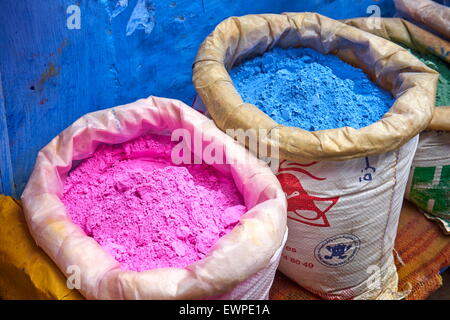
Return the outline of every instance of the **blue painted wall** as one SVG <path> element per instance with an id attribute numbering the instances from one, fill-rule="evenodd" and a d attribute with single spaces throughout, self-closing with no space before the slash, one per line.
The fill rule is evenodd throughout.
<path id="1" fill-rule="evenodd" d="M 79 117 L 88 112 L 130 102 L 149 95 L 155 95 L 180 99 L 190 105 L 195 94 L 191 81 L 191 66 L 200 43 L 220 21 L 230 16 L 254 13 L 280 13 L 286 11 L 314 11 L 336 18 L 368 16 L 367 7 L 374 4 L 380 6 L 382 16 L 393 16 L 394 8 L 391 0 L 263 0 L 255 1 L 233 0 L 80 0 L 49 0 L 45 1 L 27 0 L 0 0 L 0 98 L 0 192 L 16 196 L 20 195 L 32 170 L 37 152 L 62 130 Z M 72 11 L 67 12 L 68 6 L 76 4 L 80 9 L 80 29 L 68 29 L 66 20 L 72 16 Z"/>

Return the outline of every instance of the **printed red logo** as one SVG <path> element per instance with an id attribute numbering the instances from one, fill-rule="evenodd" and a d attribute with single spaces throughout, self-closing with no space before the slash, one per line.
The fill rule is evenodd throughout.
<path id="1" fill-rule="evenodd" d="M 277 176 L 285 192 L 288 204 L 288 218 L 308 225 L 320 227 L 330 227 L 326 214 L 338 201 L 340 197 L 324 198 L 309 195 L 303 187 L 298 176 L 298 172 L 308 178 L 320 181 L 326 180 L 326 178 L 321 178 L 313 175 L 304 168 L 315 165 L 318 162 L 313 162 L 308 164 L 288 163 L 286 161 L 282 161 Z"/>

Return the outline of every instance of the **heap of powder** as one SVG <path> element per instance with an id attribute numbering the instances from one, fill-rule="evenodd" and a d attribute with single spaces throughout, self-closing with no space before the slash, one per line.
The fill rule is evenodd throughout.
<path id="1" fill-rule="evenodd" d="M 444 61 L 438 57 L 434 55 L 430 54 L 421 53 L 415 50 L 409 48 L 405 48 L 407 49 L 429 67 L 440 73 L 437 87 L 436 100 L 436 106 L 450 106 L 450 71 L 449 64 Z"/>
<path id="2" fill-rule="evenodd" d="M 65 182 L 62 200 L 73 222 L 81 227 L 87 235 L 91 236 L 119 262 L 124 270 L 142 271 L 155 268 L 172 267 L 182 268 L 204 257 L 219 238 L 231 231 L 246 210 L 241 196 L 234 183 L 232 177 L 221 173 L 211 166 L 203 164 L 177 166 L 172 164 L 170 154 L 174 144 L 169 137 L 160 135 L 147 135 L 120 145 L 101 145 L 92 157 L 85 160 L 70 173 Z"/>
<path id="3" fill-rule="evenodd" d="M 357 129 L 368 125 L 382 118 L 394 102 L 391 94 L 372 83 L 364 72 L 347 64 L 334 55 L 325 55 L 308 48 L 299 48 L 285 49 L 275 48 L 261 56 L 247 61 L 237 66 L 229 72 L 235 86 L 245 102 L 254 104 L 280 124 L 299 127 L 311 131 L 336 128 L 347 126 Z"/>

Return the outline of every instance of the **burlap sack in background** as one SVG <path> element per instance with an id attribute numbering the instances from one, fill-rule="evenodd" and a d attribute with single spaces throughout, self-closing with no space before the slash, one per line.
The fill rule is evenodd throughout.
<path id="1" fill-rule="evenodd" d="M 266 164 L 249 155 L 248 151 L 219 130 L 212 121 L 179 101 L 153 97 L 130 104 L 87 114 L 71 125 L 39 152 L 33 172 L 22 196 L 25 217 L 31 233 L 36 242 L 49 256 L 67 277 L 75 265 L 80 272 L 80 292 L 89 299 L 266 299 L 279 261 L 286 234 L 286 201 L 279 183 Z M 248 209 L 236 227 L 228 234 L 221 238 L 204 258 L 184 268 L 163 268 L 140 272 L 122 270 L 118 262 L 92 238 L 87 236 L 78 226 L 72 223 L 60 198 L 63 190 L 63 183 L 75 160 L 81 160 L 89 157 L 100 143 L 117 144 L 136 138 L 147 132 L 168 134 L 179 127 L 189 131 L 192 137 L 198 136 L 223 148 L 234 151 L 225 154 L 230 164 L 213 164 L 218 170 L 232 175 Z M 210 143 L 202 143 L 202 147 L 187 145 L 198 158 Z"/>
<path id="2" fill-rule="evenodd" d="M 450 234 L 450 106 L 439 106 L 434 109 L 433 117 L 426 131 L 422 132 L 409 176 L 408 183 L 405 196 L 422 210 L 435 217 L 435 221 L 439 222 L 445 232 Z M 402 19 L 394 18 L 381 18 L 376 21 L 366 18 L 344 20 L 343 22 L 421 52 L 435 55 L 447 63 L 450 69 L 450 43 L 445 40 Z"/>
<path id="3" fill-rule="evenodd" d="M 343 23 L 352 26 L 391 41 L 416 50 L 423 53 L 429 53 L 434 54 L 450 64 L 450 55 L 446 53 L 450 52 L 450 43 L 443 39 L 417 26 L 412 23 L 400 18 L 354 18 L 350 19 L 342 20 Z"/>
<path id="4" fill-rule="evenodd" d="M 199 96 L 217 125 L 222 129 L 279 129 L 279 152 L 282 162 L 278 176 L 288 199 L 288 226 L 290 231 L 279 269 L 302 286 L 327 299 L 398 299 L 405 295 L 397 292 L 397 278 L 392 252 L 402 199 L 411 162 L 417 143 L 416 135 L 426 128 L 431 119 L 438 75 L 401 47 L 381 38 L 314 13 L 289 13 L 280 15 L 254 15 L 229 18 L 217 26 L 200 47 L 193 69 L 193 80 Z M 358 130 L 348 127 L 310 132 L 298 128 L 279 125 L 255 106 L 244 102 L 234 87 L 227 70 L 246 59 L 262 54 L 275 46 L 286 47 L 309 47 L 325 54 L 332 53 L 349 63 L 364 70 L 372 80 L 392 93 L 397 101 L 381 120 Z M 273 141 L 260 136 L 260 143 L 272 146 Z"/>
<path id="5" fill-rule="evenodd" d="M 416 21 L 425 25 L 438 32 L 449 39 L 450 39 L 450 8 L 431 0 L 394 0 L 395 5 L 397 10 L 400 15 Z"/>

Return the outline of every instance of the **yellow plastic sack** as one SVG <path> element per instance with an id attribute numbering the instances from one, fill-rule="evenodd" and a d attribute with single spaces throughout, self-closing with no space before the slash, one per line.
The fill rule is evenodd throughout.
<path id="1" fill-rule="evenodd" d="M 44 300 L 48 299 L 67 300 L 74 300 L 83 299 L 82 295 L 76 290 L 70 290 L 66 285 L 66 278 L 49 258 L 35 243 L 29 232 L 21 207 L 13 198 L 2 195 L 0 197 L 0 299 L 23 299 Z"/>

